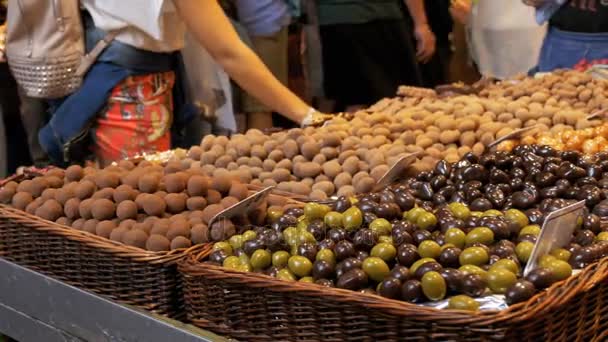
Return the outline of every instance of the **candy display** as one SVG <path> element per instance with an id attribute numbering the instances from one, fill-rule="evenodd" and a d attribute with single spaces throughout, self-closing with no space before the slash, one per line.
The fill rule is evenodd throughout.
<path id="1" fill-rule="evenodd" d="M 440 207 L 435 213 L 415 205 L 415 200 L 404 187 L 364 196 L 353 204 L 343 196 L 331 206 L 309 202 L 303 208 L 269 213 L 270 226 L 248 230 L 225 241 L 216 242 L 208 261 L 235 270 L 263 273 L 284 280 L 316 283 L 321 285 L 371 293 L 415 303 L 440 300 L 451 296 L 449 307 L 476 310 L 477 306 L 471 298 L 489 294 L 504 294 L 509 304 L 525 301 L 538 291 L 570 276 L 573 268 L 581 268 L 608 255 L 608 244 L 605 233 L 595 236 L 583 227 L 579 228 L 572 242 L 564 249 L 556 249 L 541 259 L 540 266 L 526 277 L 522 276 L 522 266 L 527 262 L 540 231 L 539 224 L 532 224 L 524 212 L 517 209 L 479 211 L 457 201 Z"/>
<path id="2" fill-rule="evenodd" d="M 0 250 L 25 232 L 29 239 L 48 239 L 35 248 L 14 247 L 5 256 L 33 265 L 38 248 L 52 267 L 75 261 L 77 272 L 53 269 L 46 272 L 116 300 L 177 317 L 185 317 L 195 325 L 243 340 L 340 339 L 345 330 L 371 340 L 394 339 L 418 328 L 439 336 L 462 337 L 453 322 L 465 322 L 467 334 L 483 325 L 481 340 L 516 336 L 510 331 L 499 331 L 505 325 L 520 325 L 518 310 L 524 310 L 537 327 L 541 318 L 550 315 L 542 308 L 565 310 L 572 302 L 604 285 L 608 252 L 608 126 L 602 112 L 608 109 L 608 84 L 579 71 L 558 71 L 544 76 L 481 81 L 471 86 L 456 84 L 430 89 L 402 86 L 395 97 L 383 99 L 365 110 L 337 115 L 322 126 L 263 132 L 255 129 L 230 136 L 206 135 L 199 145 L 123 160 L 104 168 L 74 166 L 41 170 L 4 181 L 0 189 L 0 206 L 7 227 L 18 225 L 20 229 L 0 237 Z M 295 324 L 290 317 L 324 326 L 308 336 L 308 331 L 285 332 Z M 554 216 L 574 207 L 577 216 L 547 229 Z M 246 209 L 243 201 L 262 189 L 270 195 Z M 59 237 L 67 239 L 65 255 L 52 249 Z M 244 208 L 237 215 L 217 215 L 236 207 Z M 551 231 L 562 240 L 553 240 L 544 251 Z M 331 316 L 345 307 L 346 318 Z M 525 340 L 541 340 L 526 330 Z M 400 160 L 418 158 L 406 167 Z M 98 265 L 88 275 L 85 265 Z M 322 311 L 320 321 L 310 317 Z M 133 286 L 145 278 L 146 286 Z M 98 283 L 111 284 L 99 291 Z M 527 132 L 510 137 L 521 128 Z M 56 231 L 46 236 L 46 227 Z"/>
<path id="3" fill-rule="evenodd" d="M 217 222 L 222 228 L 208 225 L 213 216 L 249 196 L 249 191 L 245 185 L 231 178 L 228 174 L 219 172 L 213 177 L 208 176 L 200 169 L 183 160 L 174 160 L 162 165 L 144 161 L 136 165 L 129 161 L 124 161 L 101 170 L 88 167 L 72 166 L 65 170 L 53 169 L 44 175 L 18 183 L 9 181 L 0 191 L 0 202 L 50 221 L 101 236 L 122 243 L 156 252 L 173 250 L 228 237 L 235 232 L 234 223 L 228 219 Z M 238 224 L 262 223 L 265 216 L 254 213 L 238 220 Z M 269 200 L 275 205 L 283 205 L 285 200 L 272 195 Z M 267 206 L 266 201 L 259 210 L 263 212 Z"/>
<path id="4" fill-rule="evenodd" d="M 267 134 L 254 130 L 228 137 L 207 135 L 199 146 L 191 148 L 187 157 L 198 162 L 210 175 L 217 170 L 227 170 L 243 181 L 258 186 L 277 186 L 278 190 L 317 200 L 324 200 L 333 195 L 346 196 L 370 191 L 375 183 L 402 154 L 418 152 L 423 154 L 415 166 L 416 170 L 431 169 L 441 158 L 453 163 L 469 152 L 479 155 L 485 151 L 487 145 L 519 128 L 534 126 L 540 131 L 560 132 L 569 128 L 586 128 L 601 125 L 601 120 L 586 120 L 587 115 L 597 109 L 603 108 L 604 82 L 591 79 L 588 75 L 571 71 L 548 76 L 540 80 L 528 78 L 518 80 L 522 85 L 513 86 L 513 80 L 490 85 L 482 92 L 484 96 L 468 95 L 439 98 L 418 90 L 402 89 L 403 94 L 426 96 L 385 99 L 368 109 L 347 117 L 339 117 L 318 128 L 295 129 Z M 568 91 L 586 92 L 594 89 L 596 97 L 569 98 Z M 517 89 L 532 89 L 520 94 L 513 91 Z"/>

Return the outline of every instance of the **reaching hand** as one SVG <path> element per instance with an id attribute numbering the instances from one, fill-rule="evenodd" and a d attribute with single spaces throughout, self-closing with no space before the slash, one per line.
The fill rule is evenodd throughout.
<path id="1" fill-rule="evenodd" d="M 302 120 L 301 125 L 302 127 L 315 126 L 320 126 L 324 124 L 325 122 L 330 120 L 334 118 L 334 116 L 332 115 L 322 113 L 311 108 L 311 109 L 304 119 Z"/>
<path id="2" fill-rule="evenodd" d="M 522 0 L 524 4 L 537 8 L 541 7 L 541 6 L 547 2 L 547 0 Z"/>
<path id="3" fill-rule="evenodd" d="M 449 10 L 454 20 L 460 24 L 465 25 L 468 21 L 471 11 L 471 7 L 472 5 L 470 0 L 453 0 Z"/>
<path id="4" fill-rule="evenodd" d="M 5 45 L 6 35 L 5 33 L 6 29 L 6 25 L 0 25 L 0 62 L 5 62 Z"/>
<path id="5" fill-rule="evenodd" d="M 417 43 L 417 52 L 416 56 L 419 62 L 427 63 L 434 54 L 436 47 L 436 39 L 434 34 L 431 30 L 427 23 L 416 27 L 414 32 Z"/>

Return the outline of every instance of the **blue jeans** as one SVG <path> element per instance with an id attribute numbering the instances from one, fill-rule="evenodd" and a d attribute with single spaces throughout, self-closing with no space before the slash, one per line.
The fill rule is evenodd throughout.
<path id="1" fill-rule="evenodd" d="M 547 72 L 561 68 L 571 68 L 583 59 L 592 60 L 608 58 L 608 33 L 581 33 L 562 31 L 554 28 L 550 28 L 544 41 L 540 56 L 538 68 L 540 72 Z"/>

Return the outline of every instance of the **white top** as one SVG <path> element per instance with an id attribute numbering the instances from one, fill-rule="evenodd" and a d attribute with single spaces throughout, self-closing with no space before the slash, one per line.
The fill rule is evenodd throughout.
<path id="1" fill-rule="evenodd" d="M 87 9 L 97 27 L 105 31 L 122 30 L 115 39 L 121 42 L 145 50 L 156 52 L 171 52 L 183 49 L 186 29 L 185 25 L 179 17 L 172 0 L 81 0 L 81 4 Z"/>
<path id="2" fill-rule="evenodd" d="M 546 33 L 546 26 L 539 26 L 536 22 L 533 8 L 525 5 L 519 1 L 495 0 L 481 0 L 473 7 L 470 19 L 471 31 L 470 40 L 473 58 L 476 62 L 482 75 L 496 77 L 502 79 L 514 76 L 521 73 L 525 73 L 537 64 L 544 37 Z"/>

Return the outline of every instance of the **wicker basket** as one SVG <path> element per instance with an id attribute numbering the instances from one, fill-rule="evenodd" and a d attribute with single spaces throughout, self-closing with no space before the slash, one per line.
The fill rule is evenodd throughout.
<path id="1" fill-rule="evenodd" d="M 170 252 L 151 252 L 118 243 L 92 234 L 56 224 L 0 204 L 0 257 L 48 275 L 75 286 L 91 291 L 122 303 L 136 306 L 160 314 L 177 318 L 184 313 L 181 281 L 176 266 L 177 262 L 191 254 L 196 254 L 199 258 L 207 255 L 211 249 L 211 244 L 196 245 L 188 249 L 175 250 Z"/>
<path id="2" fill-rule="evenodd" d="M 587 267 L 580 273 L 541 292 L 527 302 L 514 305 L 500 312 L 483 311 L 475 313 L 453 310 L 440 310 L 341 289 L 327 288 L 314 284 L 281 281 L 265 275 L 230 271 L 218 266 L 200 263 L 196 258 L 189 258 L 178 265 L 184 279 L 184 291 L 188 320 L 199 327 L 241 340 L 273 341 L 280 340 L 369 341 L 401 340 L 440 341 L 605 341 L 608 336 L 608 258 Z"/>

